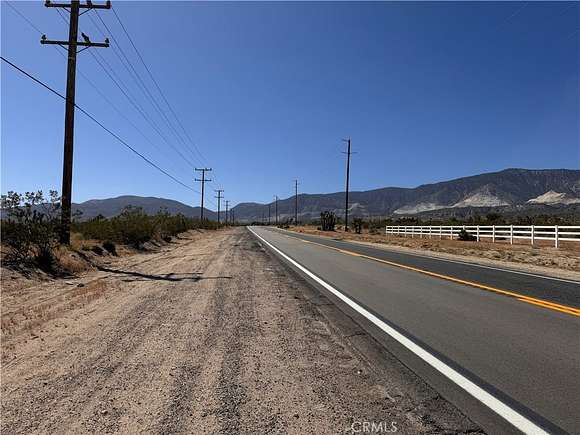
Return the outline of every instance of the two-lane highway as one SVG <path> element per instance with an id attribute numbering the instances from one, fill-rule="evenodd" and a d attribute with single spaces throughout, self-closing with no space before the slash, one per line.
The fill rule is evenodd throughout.
<path id="1" fill-rule="evenodd" d="M 317 286 L 330 292 L 415 356 L 419 364 L 426 364 L 449 382 L 477 400 L 501 420 L 527 433 L 558 432 L 580 433 L 579 415 L 580 383 L 579 377 L 580 359 L 580 284 L 569 280 L 561 280 L 510 271 L 399 253 L 347 242 L 256 227 L 251 227 L 251 231 L 271 250 Z"/>

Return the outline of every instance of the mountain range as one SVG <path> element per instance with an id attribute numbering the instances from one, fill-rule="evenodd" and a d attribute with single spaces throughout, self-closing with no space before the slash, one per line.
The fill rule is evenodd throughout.
<path id="1" fill-rule="evenodd" d="M 169 214 L 182 214 L 188 217 L 199 217 L 201 207 L 193 207 L 177 201 L 163 198 L 134 196 L 128 195 L 113 198 L 89 200 L 81 203 L 73 203 L 72 206 L 73 213 L 77 212 L 81 212 L 81 219 L 86 220 L 101 215 L 107 218 L 115 216 L 121 213 L 126 206 L 141 207 L 146 214 L 155 214 L 165 208 Z M 217 213 L 204 207 L 204 217 L 213 220 L 217 220 Z"/>
<path id="2" fill-rule="evenodd" d="M 413 188 L 389 187 L 365 191 L 349 192 L 349 215 L 354 216 L 370 217 L 375 216 L 410 216 L 432 214 L 440 217 L 460 214 L 475 210 L 487 213 L 491 210 L 506 211 L 544 210 L 566 208 L 580 209 L 580 170 L 556 169 L 529 170 L 524 169 L 507 169 L 502 171 L 477 175 L 436 183 L 423 185 Z M 114 216 L 128 205 L 141 207 L 148 213 L 155 213 L 163 207 L 170 213 L 181 213 L 187 216 L 199 217 L 200 208 L 186 205 L 177 201 L 160 198 L 132 196 L 122 196 L 116 198 L 86 201 L 73 206 L 74 210 L 82 211 L 84 220 L 101 214 L 106 217 Z M 325 194 L 298 194 L 298 220 L 308 221 L 319 217 L 322 210 L 334 211 L 339 217 L 344 214 L 344 191 Z M 275 203 L 266 204 L 247 202 L 236 205 L 233 209 L 237 221 L 244 222 L 260 221 L 267 218 L 269 205 L 272 220 L 274 216 Z M 295 197 L 278 200 L 279 219 L 283 221 L 294 217 Z M 214 221 L 217 217 L 215 212 L 207 210 L 203 214 Z"/>

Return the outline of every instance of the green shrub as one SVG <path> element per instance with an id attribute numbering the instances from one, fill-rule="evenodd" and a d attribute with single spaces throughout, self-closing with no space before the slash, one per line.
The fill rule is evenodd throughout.
<path id="1" fill-rule="evenodd" d="M 19 263 L 35 262 L 43 271 L 52 272 L 56 263 L 54 252 L 58 242 L 58 236 L 60 225 L 57 212 L 60 208 L 60 199 L 56 191 L 50 191 L 49 199 L 45 198 L 42 191 L 21 194 L 11 191 L 1 197 L 2 212 L 5 218 L 1 220 L 2 242 L 8 245 L 7 260 Z"/>
<path id="2" fill-rule="evenodd" d="M 188 230 L 201 228 L 208 229 L 215 229 L 219 227 L 217 223 L 209 220 L 201 221 L 195 218 L 188 218 L 180 214 L 171 216 L 166 210 L 160 210 L 155 216 L 147 215 L 141 208 L 127 207 L 117 216 L 109 219 L 99 216 L 84 222 L 74 222 L 73 230 L 80 233 L 86 239 L 106 240 L 114 245 L 109 249 L 103 244 L 105 250 L 115 254 L 114 243 L 126 244 L 139 248 L 147 241 L 160 240 L 171 241 L 173 237 Z"/>

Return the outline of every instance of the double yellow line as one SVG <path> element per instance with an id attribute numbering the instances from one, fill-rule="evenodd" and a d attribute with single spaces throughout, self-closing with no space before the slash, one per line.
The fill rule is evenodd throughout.
<path id="1" fill-rule="evenodd" d="M 523 302 L 549 309 L 580 317 L 580 309 L 547 301 L 542 299 L 538 299 L 514 292 L 493 287 L 471 281 L 465 280 L 442 274 L 390 261 L 347 250 L 326 245 L 320 243 L 293 237 L 303 242 L 313 244 L 345 254 L 370 260 L 396 267 L 420 273 L 437 278 L 473 287 L 492 292 L 513 298 Z"/>

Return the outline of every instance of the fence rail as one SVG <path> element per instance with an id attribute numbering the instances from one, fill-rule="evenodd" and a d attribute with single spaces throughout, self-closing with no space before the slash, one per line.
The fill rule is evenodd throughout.
<path id="1" fill-rule="evenodd" d="M 508 241 L 511 245 L 516 240 L 530 240 L 532 246 L 536 241 L 543 240 L 552 241 L 557 249 L 561 241 L 570 242 L 580 242 L 580 226 L 544 226 L 498 225 L 492 226 L 466 225 L 464 226 L 386 226 L 386 234 L 392 234 L 407 237 L 420 237 L 457 239 L 460 232 L 464 230 L 476 238 L 477 242 L 483 239 L 490 239 L 492 243 L 499 241 Z"/>

